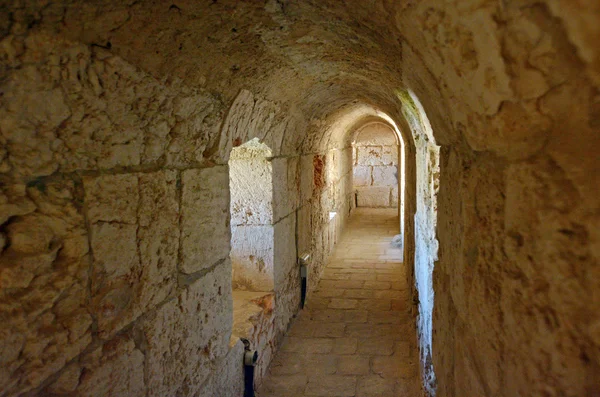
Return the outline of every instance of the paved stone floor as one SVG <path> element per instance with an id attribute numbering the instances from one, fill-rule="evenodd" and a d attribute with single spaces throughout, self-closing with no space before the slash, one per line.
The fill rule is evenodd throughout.
<path id="1" fill-rule="evenodd" d="M 418 378 L 415 328 L 411 320 L 409 288 L 406 284 L 400 250 L 390 247 L 391 238 L 398 233 L 398 218 L 396 209 L 356 209 L 324 273 L 317 290 L 310 296 L 306 306 L 293 324 L 271 365 L 258 393 L 259 397 L 342 396 L 371 397 L 421 396 Z"/>

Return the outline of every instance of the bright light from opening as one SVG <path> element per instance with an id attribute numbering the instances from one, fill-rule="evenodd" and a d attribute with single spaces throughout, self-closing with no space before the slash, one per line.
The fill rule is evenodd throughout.
<path id="1" fill-rule="evenodd" d="M 330 221 L 334 219 L 337 214 L 337 212 L 329 212 L 329 217 Z"/>

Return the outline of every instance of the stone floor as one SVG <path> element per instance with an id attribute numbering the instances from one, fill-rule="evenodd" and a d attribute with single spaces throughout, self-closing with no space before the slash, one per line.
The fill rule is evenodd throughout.
<path id="1" fill-rule="evenodd" d="M 397 211 L 393 209 L 356 209 L 324 273 L 317 290 L 311 294 L 305 308 L 296 319 L 271 365 L 268 374 L 257 393 L 259 397 L 341 396 L 370 397 L 421 396 L 418 378 L 415 329 L 410 314 L 410 296 L 404 273 L 400 250 L 390 246 L 391 239 L 398 231 Z"/>

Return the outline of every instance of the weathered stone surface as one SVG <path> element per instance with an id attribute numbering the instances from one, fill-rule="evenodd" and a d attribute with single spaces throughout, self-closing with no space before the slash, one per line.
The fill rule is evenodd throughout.
<path id="1" fill-rule="evenodd" d="M 378 166 L 387 165 L 382 160 L 382 152 L 383 148 L 380 146 L 357 146 L 356 164 L 364 166 Z"/>
<path id="2" fill-rule="evenodd" d="M 390 187 L 374 187 L 357 187 L 357 203 L 359 207 L 390 207 Z"/>
<path id="3" fill-rule="evenodd" d="M 226 166 L 218 166 L 210 168 L 195 170 L 189 170 L 182 172 L 181 180 L 182 186 L 181 213 L 181 244 L 182 262 L 179 268 L 185 273 L 193 273 L 208 268 L 215 263 L 228 257 L 230 246 L 229 213 L 229 191 L 222 186 L 228 186 L 228 172 Z"/>
<path id="4" fill-rule="evenodd" d="M 91 224 L 91 244 L 94 260 L 92 284 L 92 304 L 97 316 L 100 336 L 106 338 L 134 320 L 140 315 L 165 299 L 175 287 L 179 232 L 178 224 L 179 208 L 176 189 L 177 179 L 175 170 L 145 174 L 105 176 L 94 178 L 87 178 L 84 182 Z"/>
<path id="5" fill-rule="evenodd" d="M 276 124 L 274 119 L 279 108 L 278 104 L 256 96 L 248 90 L 242 89 L 236 97 L 224 122 L 219 143 L 219 157 L 227 161 L 232 147 L 252 139 L 258 139 L 274 150 L 274 153 L 279 153 L 283 131 Z"/>
<path id="6" fill-rule="evenodd" d="M 314 168 L 313 156 L 311 155 L 300 156 L 300 192 L 301 204 L 303 205 L 311 198 L 313 194 Z"/>
<path id="7" fill-rule="evenodd" d="M 283 219 L 274 226 L 274 233 L 276 237 L 274 249 L 275 267 L 275 290 L 276 294 L 275 319 L 276 333 L 278 337 L 286 330 L 290 320 L 295 314 L 299 305 L 300 293 L 300 277 L 296 257 L 296 251 L 294 242 L 295 234 L 295 218 L 290 216 Z"/>
<path id="8" fill-rule="evenodd" d="M 384 167 L 373 167 L 373 185 L 378 186 L 394 186 L 397 188 L 398 184 L 398 180 L 397 175 L 398 171 L 396 166 L 386 166 Z"/>
<path id="9" fill-rule="evenodd" d="M 0 364 L 4 370 L 0 373 L 0 388 L 13 396 L 37 387 L 49 376 L 59 371 L 65 364 L 83 351 L 92 341 L 91 329 L 92 321 L 87 305 L 88 295 L 89 249 L 82 211 L 77 202 L 81 194 L 80 187 L 72 180 L 60 178 L 38 179 L 27 187 L 15 185 L 4 187 L 3 217 L 7 220 L 2 226 L 7 244 L 0 256 L 0 318 L 3 324 L 3 330 L 0 334 Z"/>
<path id="10" fill-rule="evenodd" d="M 214 370 L 211 377 L 205 383 L 198 393 L 199 396 L 239 396 L 244 394 L 244 375 L 243 364 L 244 344 L 238 339 L 232 337 L 227 355 L 222 359 L 217 361 L 213 366 Z"/>
<path id="11" fill-rule="evenodd" d="M 144 354 L 136 347 L 134 342 L 131 338 L 124 336 L 119 336 L 88 354 L 82 357 L 79 370 L 74 368 L 70 369 L 80 376 L 76 394 L 84 396 L 92 395 L 123 396 L 143 395 L 147 389 L 144 378 Z M 56 391 L 56 387 L 64 387 L 66 379 L 59 379 L 59 383 L 52 386 Z"/>
<path id="12" fill-rule="evenodd" d="M 276 222 L 294 211 L 299 205 L 300 184 L 299 165 L 300 161 L 297 156 L 292 158 L 278 158 L 272 160 L 273 168 L 273 204 L 274 222 Z"/>
<path id="13" fill-rule="evenodd" d="M 353 172 L 353 178 L 354 186 L 367 186 L 371 185 L 372 181 L 372 171 L 373 167 L 365 166 L 355 166 Z"/>
<path id="14" fill-rule="evenodd" d="M 358 206 L 384 207 L 388 206 L 397 207 L 398 203 L 397 193 L 393 199 L 392 189 L 398 189 L 399 184 L 398 177 L 399 153 L 397 139 L 394 132 L 386 125 L 379 123 L 372 123 L 358 130 L 355 134 L 353 163 L 354 167 L 354 176 L 353 183 L 357 196 Z M 380 187 L 388 186 L 387 192 Z"/>
<path id="15" fill-rule="evenodd" d="M 231 225 L 269 225 L 273 223 L 274 217 L 274 195 L 273 166 L 269 159 L 272 155 L 270 149 L 256 140 L 251 140 L 243 145 L 232 149 L 229 164 L 229 183 L 231 194 Z"/>
<path id="16" fill-rule="evenodd" d="M 399 205 L 398 187 L 397 186 L 391 189 L 391 200 L 390 205 L 393 207 L 398 207 Z"/>
<path id="17" fill-rule="evenodd" d="M 140 199 L 139 194 L 139 185 L 138 176 L 133 174 L 123 174 L 121 175 L 107 175 L 96 177 L 91 177 L 84 179 L 85 200 L 88 205 L 88 218 L 90 222 L 95 223 L 100 221 L 107 222 L 118 222 L 133 225 L 137 224 L 137 211 Z"/>
<path id="18" fill-rule="evenodd" d="M 389 128 L 391 127 L 379 122 L 369 124 L 356 132 L 355 141 L 357 145 L 364 146 L 398 146 L 397 138 L 393 135 L 396 134 Z"/>
<path id="19" fill-rule="evenodd" d="M 194 395 L 198 392 L 211 373 L 211 362 L 224 357 L 228 350 L 232 324 L 231 314 L 233 309 L 231 294 L 227 292 L 231 287 L 231 272 L 227 262 L 217 266 L 203 277 L 190 285 L 179 296 L 165 304 L 143 323 L 141 329 L 147 342 L 146 361 L 147 386 L 151 396 L 177 395 L 179 393 Z"/>
<path id="20" fill-rule="evenodd" d="M 251 226 L 236 226 L 232 227 L 231 252 L 230 256 L 232 264 L 233 274 L 233 289 L 252 291 L 272 291 L 274 288 L 274 280 L 275 274 L 274 263 L 274 227 L 269 225 L 263 226 L 249 225 Z"/>
<path id="21" fill-rule="evenodd" d="M 9 170 L 18 175 L 47 175 L 57 170 L 68 171 L 87 169 L 135 166 L 160 160 L 179 165 L 203 160 L 203 152 L 208 143 L 210 132 L 216 132 L 220 107 L 213 97 L 199 90 L 191 89 L 176 83 L 164 84 L 116 56 L 99 47 L 92 48 L 75 42 L 82 38 L 75 36 L 73 41 L 54 38 L 41 31 L 28 36 L 25 44 L 21 35 L 17 40 L 14 35 L 4 42 L 2 53 L 12 59 L 12 66 L 27 64 L 11 75 L 4 86 L 7 106 L 0 108 L 4 139 L 9 140 L 8 151 L 0 167 L 3 173 Z M 37 63 L 42 57 L 49 60 L 43 65 Z M 128 12 L 123 10 L 119 14 L 127 16 Z M 102 15 L 113 15 L 109 12 Z"/>
<path id="22" fill-rule="evenodd" d="M 175 252 L 180 258 L 180 288 L 202 277 L 208 266 L 226 259 L 229 251 L 227 177 L 215 178 L 197 169 L 226 163 L 231 147 L 256 137 L 272 148 L 278 167 L 293 170 L 293 157 L 300 156 L 301 211 L 297 213 L 299 241 L 283 236 L 290 252 L 296 243 L 312 254 L 308 285 L 314 288 L 355 200 L 347 154 L 355 131 L 374 122 L 397 126 L 405 139 L 406 164 L 404 209 L 406 280 L 418 289 L 419 315 L 420 359 L 429 393 L 435 385 L 438 396 L 485 395 L 540 395 L 573 396 L 598 394 L 598 266 L 599 106 L 600 62 L 597 0 L 542 0 L 529 4 L 517 1 L 442 2 L 434 0 L 414 2 L 221 2 L 66 2 L 11 2 L 0 9 L 0 270 L 4 350 L 0 388 L 10 395 L 48 393 L 38 385 L 62 378 L 55 390 L 72 392 L 77 372 L 63 366 L 82 361 L 82 346 L 97 343 L 83 355 L 114 340 L 104 331 L 122 326 L 97 315 L 97 291 L 114 291 L 114 303 L 146 301 L 139 309 L 150 317 L 160 296 L 174 294 L 168 274 Z M 187 212 L 173 217 L 168 209 L 144 203 L 142 174 L 155 174 L 176 169 L 175 202 L 187 196 Z M 281 213 L 296 219 L 293 197 L 285 195 L 282 182 Z M 54 306 L 64 298 L 75 319 L 67 325 Z M 303 393 L 309 378 L 295 376 L 289 395 Z M 186 172 L 204 193 L 191 198 L 184 182 Z M 95 188 L 87 182 L 94 180 L 138 179 L 127 186 L 112 181 Z M 126 251 L 135 230 L 136 253 L 116 258 L 113 251 Z M 380 160 L 387 164 L 397 155 L 382 144 Z M 122 313 L 123 325 L 145 319 L 126 310 Z M 111 273 L 105 273 L 90 243 L 96 244 Z M 125 360 L 113 360 L 104 367 L 129 368 Z M 47 190 L 49 180 L 72 187 Z M 171 202 L 162 196 L 151 196 L 150 203 Z M 142 215 L 145 204 L 157 218 Z"/>

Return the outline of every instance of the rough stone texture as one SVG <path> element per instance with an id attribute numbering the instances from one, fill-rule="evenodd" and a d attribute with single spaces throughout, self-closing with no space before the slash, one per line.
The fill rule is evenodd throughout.
<path id="1" fill-rule="evenodd" d="M 276 337 L 280 338 L 287 329 L 290 321 L 297 311 L 299 307 L 300 289 L 300 273 L 296 258 L 297 258 L 295 245 L 294 241 L 295 237 L 295 217 L 289 216 L 278 222 L 274 227 L 274 234 L 279 237 L 275 240 L 274 253 L 275 261 L 275 283 L 276 301 L 274 310 L 275 316 L 275 329 Z"/>
<path id="2" fill-rule="evenodd" d="M 268 158 L 271 154 L 271 150 L 265 145 L 254 139 L 241 146 L 232 149 L 229 162 L 229 182 L 231 194 L 231 224 L 236 226 L 241 225 L 269 225 L 273 223 L 273 171 L 271 163 Z"/>
<path id="3" fill-rule="evenodd" d="M 142 395 L 137 352 L 145 349 L 144 337 L 126 334 L 202 279 L 215 263 L 227 266 L 230 240 L 226 161 L 232 148 L 255 137 L 270 147 L 278 168 L 296 169 L 300 189 L 281 202 L 280 221 L 290 214 L 297 220 L 298 246 L 311 252 L 309 287 L 313 290 L 353 205 L 351 133 L 374 121 L 398 126 L 405 145 L 404 228 L 406 279 L 413 293 L 417 276 L 421 353 L 428 392 L 443 396 L 594 395 L 599 393 L 598 291 L 599 224 L 598 185 L 600 51 L 597 44 L 600 15 L 597 0 L 477 1 L 448 0 L 347 2 L 334 1 L 200 2 L 133 2 L 68 0 L 60 2 L 5 2 L 0 9 L 0 247 L 2 343 L 0 385 L 5 395 L 45 395 L 66 391 L 74 396 L 111 394 L 100 379 L 78 392 L 76 363 L 93 353 L 99 355 L 90 366 L 116 381 L 114 394 Z M 154 176 L 174 172 L 178 220 L 171 222 L 175 206 L 154 208 L 150 226 L 143 227 L 139 212 L 144 199 L 142 175 Z M 118 196 L 112 202 L 96 201 L 82 183 L 103 177 L 138 181 L 104 193 Z M 123 319 L 109 319 L 97 305 L 98 291 L 115 301 Z M 217 357 L 208 366 L 216 376 L 227 362 Z M 177 269 L 163 273 L 163 258 L 168 268 L 173 252 L 177 252 Z M 169 202 L 169 188 L 149 202 Z M 294 376 L 290 396 L 307 378 Z M 197 390 L 222 383 L 210 376 Z M 134 231 L 139 253 L 129 251 Z M 281 289 L 292 296 L 293 278 Z M 127 255 L 116 258 L 106 244 Z M 439 174 L 432 165 L 437 163 L 435 146 L 439 146 Z M 114 208 L 113 220 L 100 220 Z M 123 259 L 124 267 L 112 267 L 116 259 Z M 96 259 L 92 240 L 103 257 Z M 99 274 L 105 264 L 112 273 Z M 147 292 L 148 303 L 136 295 Z M 112 295 L 103 287 L 116 286 Z M 230 289 L 221 292 L 229 300 Z"/>
<path id="4" fill-rule="evenodd" d="M 228 177 L 227 166 L 218 166 L 206 169 L 183 171 L 181 178 L 182 187 L 181 208 L 181 249 L 182 261 L 179 268 L 185 273 L 194 273 L 208 268 L 217 262 L 228 257 L 230 247 L 229 210 L 229 190 L 222 188 L 228 186 Z"/>
<path id="5" fill-rule="evenodd" d="M 399 168 L 399 150 L 398 139 L 392 129 L 388 125 L 378 122 L 366 125 L 355 132 L 355 140 L 353 144 L 353 185 L 356 192 L 356 202 L 359 207 L 398 207 L 398 199 L 397 190 L 400 185 Z"/>
<path id="6" fill-rule="evenodd" d="M 200 396 L 242 396 L 244 392 L 244 376 L 243 363 L 244 345 L 240 339 L 231 337 L 229 352 L 224 358 L 215 362 L 212 367 L 212 375 L 201 388 L 197 395 Z"/>
<path id="7" fill-rule="evenodd" d="M 419 298 L 419 312 L 417 323 L 421 368 L 426 393 L 430 395 L 435 394 L 436 380 L 432 362 L 433 316 L 434 300 L 433 277 L 434 264 L 438 257 L 438 242 L 436 238 L 437 216 L 437 197 L 439 185 L 440 162 L 439 155 L 439 148 L 435 143 L 430 123 L 418 99 L 408 92 L 404 98 L 405 104 L 403 109 L 405 117 L 411 128 L 415 143 L 415 158 L 417 169 L 415 228 L 415 252 L 414 256 L 415 282 Z"/>
<path id="8" fill-rule="evenodd" d="M 260 385 L 271 362 L 273 354 L 277 349 L 278 345 L 278 341 L 275 334 L 276 330 L 274 323 L 275 317 L 274 311 L 275 301 L 275 293 L 266 294 L 262 292 L 233 291 L 233 296 L 234 308 L 233 315 L 234 321 L 233 330 L 233 334 L 237 337 L 247 340 L 250 343 L 249 348 L 257 351 L 259 355 L 257 363 L 254 369 L 254 378 L 256 386 Z"/>
<path id="9" fill-rule="evenodd" d="M 52 178 L 25 185 L 3 185 L 1 192 L 4 223 L 2 233 L 6 242 L 0 258 L 0 319 L 3 325 L 0 334 L 0 362 L 3 369 L 0 375 L 0 389 L 8 396 L 36 388 L 48 377 L 64 367 L 67 362 L 76 357 L 92 342 L 92 317 L 88 309 L 89 255 L 88 237 L 81 206 L 75 203 L 83 197 L 80 182 L 62 178 Z"/>
<path id="10" fill-rule="evenodd" d="M 262 291 L 272 291 L 274 288 L 274 250 L 273 246 L 275 237 L 273 225 L 267 226 L 242 226 L 232 227 L 231 250 L 231 256 L 233 275 L 233 286 L 234 290 Z"/>
<path id="11" fill-rule="evenodd" d="M 107 338 L 165 299 L 175 289 L 179 233 L 178 227 L 179 207 L 176 190 L 176 174 L 173 170 L 155 173 L 130 175 L 108 175 L 83 179 L 91 232 L 91 246 L 94 260 L 91 283 L 93 311 L 97 314 L 99 336 Z"/>
<path id="12" fill-rule="evenodd" d="M 273 225 L 273 206 L 274 202 L 273 185 L 273 168 L 269 159 L 271 150 L 255 138 L 241 146 L 233 148 L 229 160 L 229 186 L 231 194 L 230 208 L 231 220 L 231 249 L 230 256 L 233 268 L 233 289 L 257 291 L 272 291 L 274 287 L 274 271 L 273 246 L 274 242 Z"/>
<path id="13" fill-rule="evenodd" d="M 119 336 L 110 342 L 82 357 L 81 362 L 72 364 L 50 388 L 51 392 L 61 395 L 65 392 L 72 392 L 76 390 L 77 395 L 99 395 L 114 396 L 143 395 L 146 390 L 144 378 L 144 354 L 136 348 L 135 343 L 131 338 Z M 68 378 L 72 376 L 71 372 L 78 377 L 71 383 Z M 113 369 L 120 368 L 119 372 Z"/>
<path id="14" fill-rule="evenodd" d="M 360 187 L 356 188 L 357 194 L 357 207 L 369 207 L 373 208 L 380 207 L 390 207 L 391 189 L 390 187 L 385 187 L 380 186 L 376 187 L 371 186 L 369 187 Z"/>
<path id="15" fill-rule="evenodd" d="M 200 387 L 211 374 L 211 362 L 224 357 L 228 350 L 231 333 L 233 305 L 231 295 L 228 296 L 223 292 L 231 288 L 231 273 L 227 262 L 219 265 L 197 281 L 193 282 L 179 297 L 165 304 L 151 316 L 142 323 L 140 331 L 144 335 L 147 350 L 145 362 L 149 396 L 179 395 L 196 395 Z"/>

